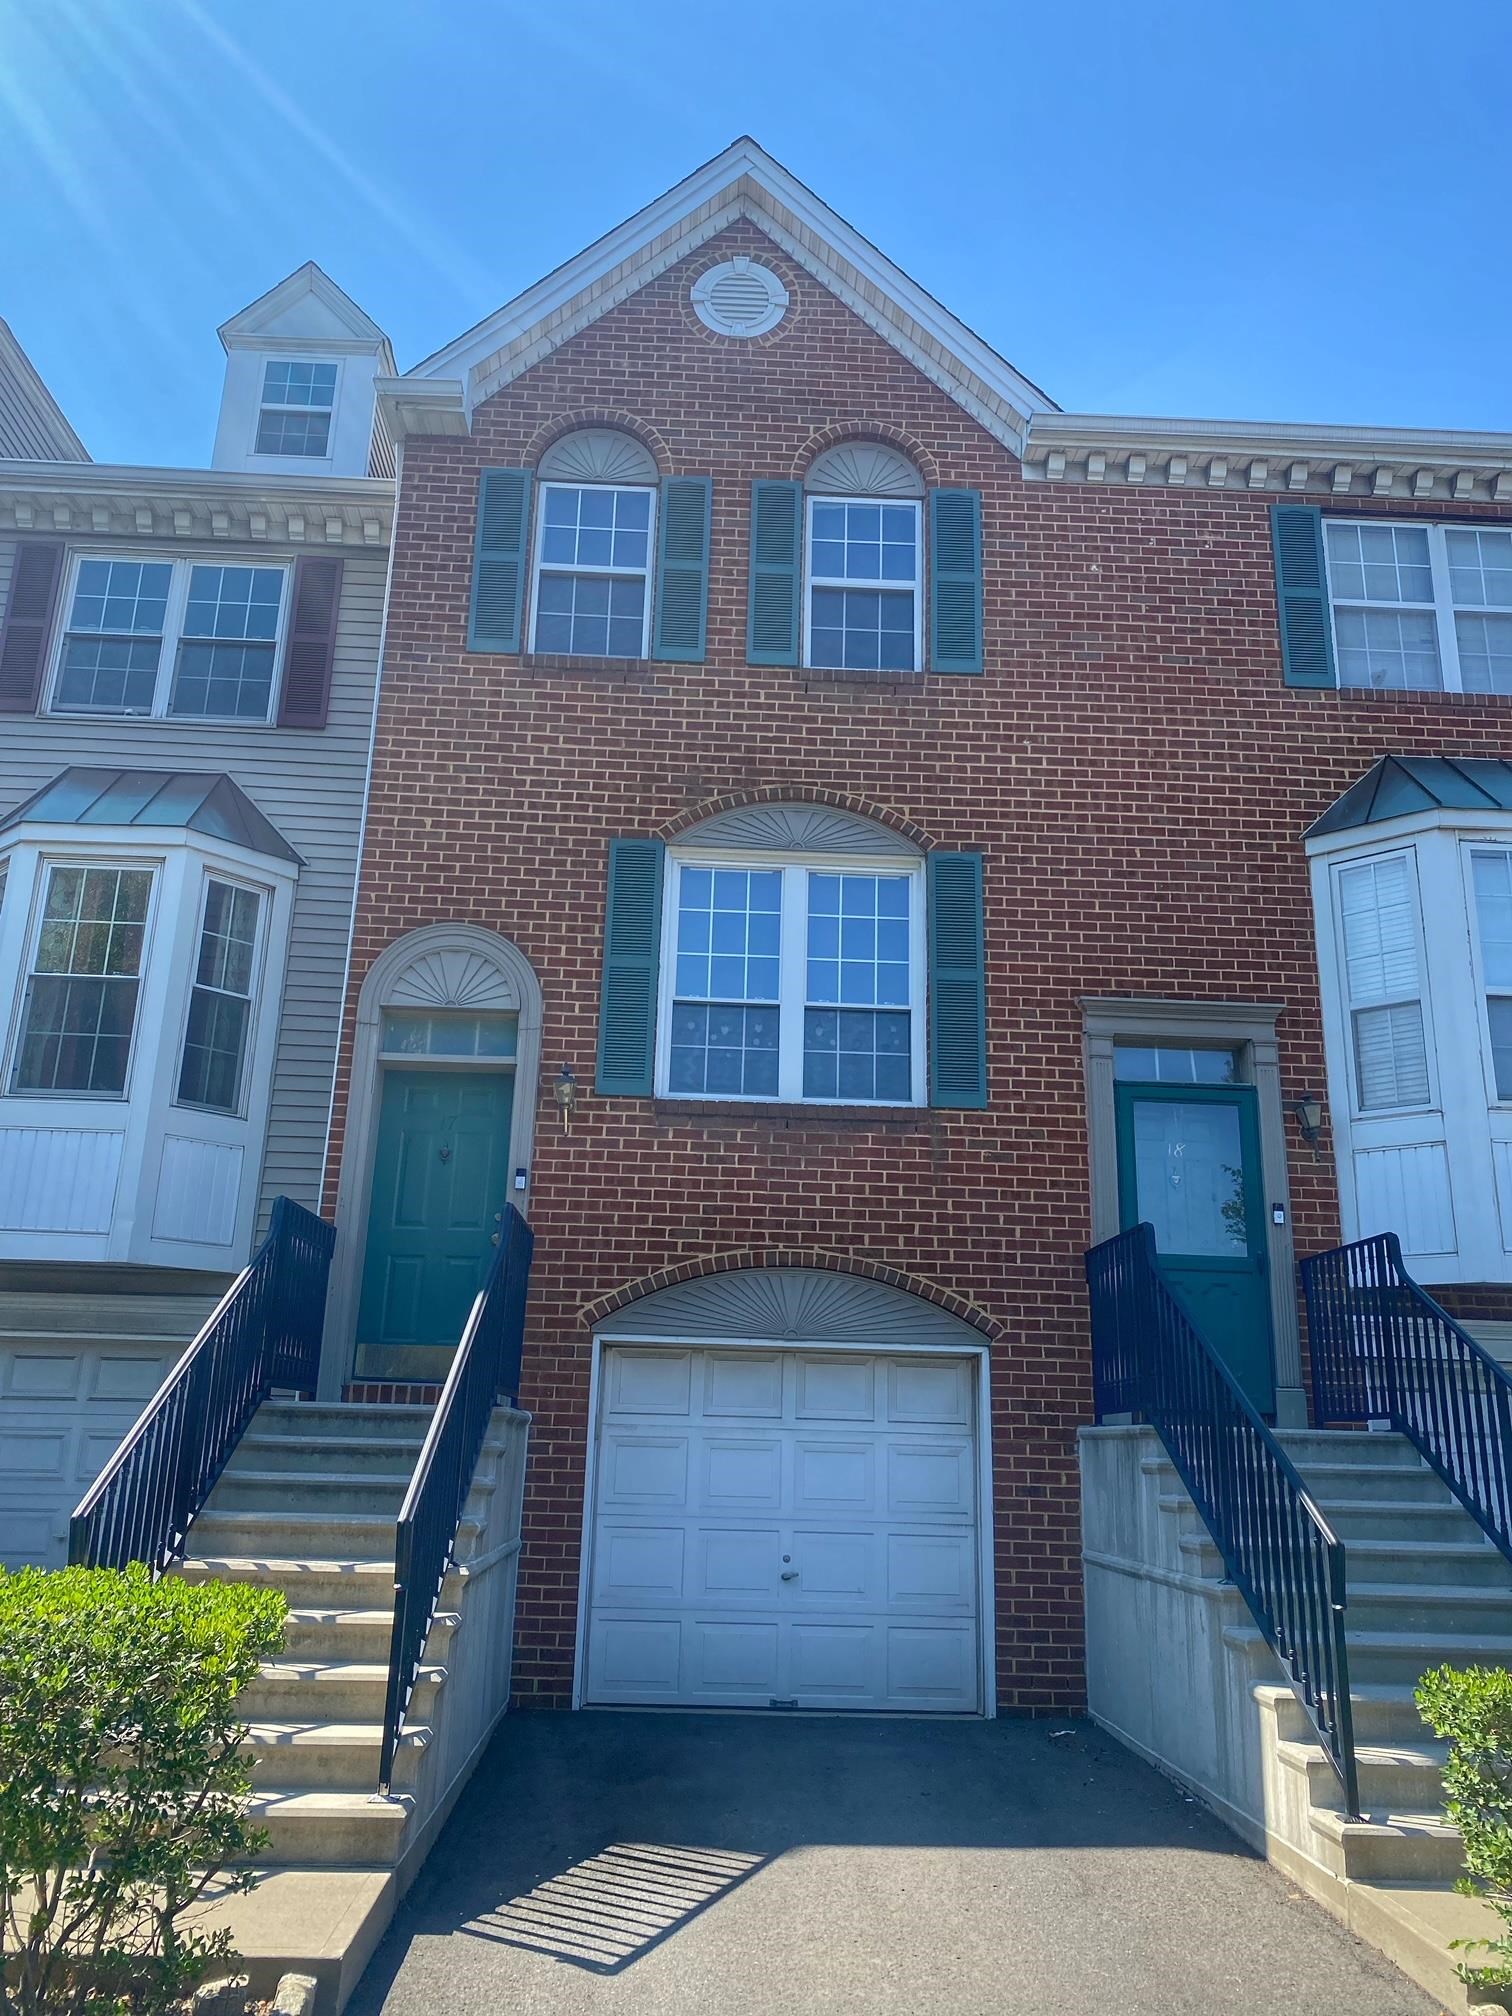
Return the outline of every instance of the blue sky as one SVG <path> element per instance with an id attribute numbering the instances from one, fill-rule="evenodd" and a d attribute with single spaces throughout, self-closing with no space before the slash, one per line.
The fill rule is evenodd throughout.
<path id="1" fill-rule="evenodd" d="M 405 369 L 747 131 L 1068 409 L 1512 430 L 1512 265 L 1505 148 L 1512 0 L 998 0 L 776 0 L 745 10 L 688 0 L 0 0 L 0 186 L 8 192 L 0 244 L 0 314 L 9 320 L 98 460 L 193 464 L 208 460 L 223 364 L 215 326 L 307 258 L 317 259 L 389 332 Z"/>

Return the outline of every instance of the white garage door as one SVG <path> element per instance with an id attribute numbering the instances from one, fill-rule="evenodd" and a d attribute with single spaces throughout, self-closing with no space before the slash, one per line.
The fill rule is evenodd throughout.
<path id="1" fill-rule="evenodd" d="M 0 1345 L 0 1559 L 8 1568 L 31 1564 L 55 1567 L 66 1563 L 69 1516 L 156 1388 L 178 1352 L 145 1340 L 143 1344 L 89 1342 L 65 1344 Z"/>
<path id="2" fill-rule="evenodd" d="M 620 1346 L 604 1350 L 584 1693 L 589 1702 L 972 1712 L 981 1707 L 974 1364 L 969 1358 L 751 1349 L 705 1350 Z"/>

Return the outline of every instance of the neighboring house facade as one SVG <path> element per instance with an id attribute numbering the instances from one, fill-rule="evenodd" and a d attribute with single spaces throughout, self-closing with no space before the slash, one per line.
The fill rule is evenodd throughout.
<path id="1" fill-rule="evenodd" d="M 7 1558 L 61 1560 L 69 1510 L 227 1280 L 248 1261 L 276 1195 L 318 1200 L 373 715 L 392 505 L 392 453 L 374 425 L 372 379 L 394 366 L 385 336 L 317 268 L 306 266 L 223 327 L 228 376 L 213 467 L 200 471 L 91 464 L 55 410 L 45 426 L 8 425 L 24 394 L 37 412 L 39 379 L 18 368 L 0 405 L 7 458 L 0 463 L 0 1300 L 0 1524 Z"/>
<path id="2" fill-rule="evenodd" d="M 1068 416 L 758 149 L 744 141 L 378 397 L 402 461 L 382 694 L 326 1193 L 339 1227 L 326 1348 L 329 1390 L 382 1399 L 434 1391 L 506 1202 L 526 1208 L 537 1236 L 522 1397 L 534 1416 L 515 1684 L 537 1703 L 727 1703 L 989 1712 L 1076 1703 L 1083 1694 L 1075 1429 L 1091 1412 L 1083 1249 L 1142 1217 L 1258 1405 L 1284 1423 L 1306 1419 L 1293 1253 L 1389 1225 L 1421 1277 L 1483 1319 L 1512 1309 L 1512 774 L 1501 768 L 1512 674 L 1512 438 Z"/>

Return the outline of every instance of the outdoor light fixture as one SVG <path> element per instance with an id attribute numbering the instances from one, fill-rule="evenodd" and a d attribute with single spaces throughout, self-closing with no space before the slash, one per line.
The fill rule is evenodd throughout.
<path id="1" fill-rule="evenodd" d="M 575 1075 L 571 1068 L 564 1065 L 556 1081 L 555 1088 L 556 1103 L 561 1114 L 564 1133 L 569 1129 L 571 1118 L 577 1103 L 577 1084 Z"/>
<path id="2" fill-rule="evenodd" d="M 1323 1121 L 1323 1102 L 1314 1094 L 1308 1093 L 1293 1103 L 1292 1110 L 1297 1120 L 1303 1140 L 1312 1148 L 1315 1159 L 1322 1159 L 1319 1144 Z"/>

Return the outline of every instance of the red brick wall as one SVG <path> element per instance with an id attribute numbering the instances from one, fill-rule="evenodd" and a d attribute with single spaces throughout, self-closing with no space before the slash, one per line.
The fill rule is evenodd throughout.
<path id="1" fill-rule="evenodd" d="M 1023 484 L 1015 459 L 939 390 L 758 235 L 741 224 L 624 303 L 485 404 L 469 440 L 407 443 L 353 986 L 396 934 L 438 920 L 467 920 L 508 934 L 532 960 L 546 994 L 544 1073 L 530 1207 L 538 1241 L 523 1398 L 534 1414 L 516 1677 L 523 1697 L 562 1703 L 570 1686 L 582 1517 L 589 1348 L 584 1306 L 657 1270 L 735 1249 L 799 1248 L 896 1268 L 967 1299 L 1002 1327 L 992 1354 L 999 1696 L 1009 1711 L 1073 1705 L 1083 1690 L 1074 1433 L 1090 1402 L 1081 1254 L 1088 1238 L 1088 1174 L 1078 996 L 1114 992 L 1286 1002 L 1280 1030 L 1287 1094 L 1324 1083 L 1302 829 L 1384 750 L 1503 753 L 1506 702 L 1289 692 L 1282 684 L 1265 497 L 1181 489 Z M 859 1118 L 602 1099 L 592 1092 L 606 841 L 656 831 L 718 796 L 770 790 L 859 800 L 986 858 L 991 1110 Z M 565 427 L 608 418 L 642 432 L 668 472 L 712 474 L 715 488 L 707 663 L 620 668 L 465 652 L 477 469 L 531 461 Z M 890 437 L 912 450 L 929 480 L 981 488 L 987 568 L 985 676 L 862 681 L 745 664 L 749 482 L 799 474 L 819 445 L 846 434 Z M 745 249 L 781 270 L 795 308 L 770 337 L 742 345 L 705 332 L 685 304 L 696 271 Z M 1293 1140 L 1294 1210 L 1301 1251 L 1337 1237 L 1330 1170 Z M 555 1117 L 549 1083 L 569 1063 L 585 1093 L 569 1133 Z"/>

